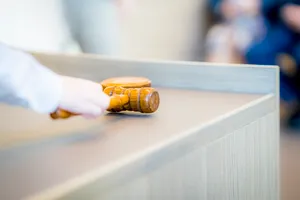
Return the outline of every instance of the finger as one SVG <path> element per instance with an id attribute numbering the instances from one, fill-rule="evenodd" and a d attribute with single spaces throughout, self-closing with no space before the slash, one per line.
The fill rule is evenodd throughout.
<path id="1" fill-rule="evenodd" d="M 102 92 L 100 92 L 96 94 L 94 100 L 93 98 L 93 103 L 97 106 L 101 107 L 104 111 L 105 110 L 109 107 L 110 101 L 110 97 L 106 94 Z"/>
<path id="2" fill-rule="evenodd" d="M 101 107 L 94 104 L 87 104 L 83 105 L 79 108 L 78 108 L 75 110 L 72 111 L 75 112 L 83 116 L 92 117 L 97 117 L 101 116 L 104 112 L 104 111 Z"/>

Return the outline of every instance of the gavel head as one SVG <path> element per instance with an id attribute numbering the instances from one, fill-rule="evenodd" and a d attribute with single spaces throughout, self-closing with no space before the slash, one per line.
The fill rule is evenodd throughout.
<path id="1" fill-rule="evenodd" d="M 105 93 L 113 98 L 115 98 L 115 102 L 111 101 L 111 105 L 110 106 L 107 110 L 113 112 L 128 111 L 132 111 L 144 113 L 152 113 L 156 111 L 158 109 L 160 101 L 159 94 L 155 89 L 150 87 L 134 88 L 125 88 L 118 86 L 109 86 L 104 89 L 104 93 Z"/>
<path id="2" fill-rule="evenodd" d="M 128 77 L 115 77 L 104 80 L 101 83 L 105 93 L 110 96 L 113 97 L 111 103 L 110 107 L 106 110 L 113 112 L 126 111 L 124 110 L 130 111 L 134 111 L 144 113 L 153 113 L 158 109 L 160 101 L 159 97 L 159 93 L 153 88 L 151 88 L 151 81 L 144 77 Z M 113 101 L 116 103 L 112 103 Z"/>
<path id="3" fill-rule="evenodd" d="M 144 77 L 135 77 L 126 76 L 122 77 L 115 77 L 103 80 L 101 83 L 101 84 L 104 90 L 106 87 L 113 86 L 120 86 L 124 88 L 138 88 L 147 87 L 151 87 L 151 81 L 148 79 Z"/>

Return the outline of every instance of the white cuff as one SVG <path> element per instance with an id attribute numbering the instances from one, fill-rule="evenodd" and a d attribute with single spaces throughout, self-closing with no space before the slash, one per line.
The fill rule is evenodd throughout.
<path id="1" fill-rule="evenodd" d="M 33 56 L 17 50 L 8 47 L 4 45 L 0 45 L 0 101 L 12 105 L 20 106 L 29 108 L 39 113 L 48 113 L 52 112 L 57 108 L 62 97 L 62 81 L 61 76 L 55 73 L 49 69 L 37 62 Z"/>
<path id="2" fill-rule="evenodd" d="M 28 77 L 28 82 L 22 89 L 20 94 L 22 98 L 26 100 L 29 108 L 39 113 L 50 113 L 56 110 L 62 97 L 62 81 L 61 77 L 48 69 L 41 65 L 39 66 L 35 66 L 32 70 L 32 77 Z"/>

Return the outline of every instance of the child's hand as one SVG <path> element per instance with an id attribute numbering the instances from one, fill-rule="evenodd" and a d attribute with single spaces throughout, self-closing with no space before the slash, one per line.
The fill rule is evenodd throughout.
<path id="1" fill-rule="evenodd" d="M 62 80 L 63 88 L 63 92 L 62 97 L 59 103 L 59 108 L 65 110 L 69 112 L 74 113 L 81 115 L 86 118 L 95 118 L 103 114 L 108 107 L 110 102 L 110 98 L 103 91 L 101 84 L 92 82 L 92 81 L 76 78 L 61 76 Z"/>

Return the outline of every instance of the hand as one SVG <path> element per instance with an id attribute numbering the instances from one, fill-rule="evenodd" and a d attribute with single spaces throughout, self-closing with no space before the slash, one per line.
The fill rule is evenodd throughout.
<path id="1" fill-rule="evenodd" d="M 296 31 L 299 32 L 300 32 L 300 6 L 291 4 L 289 5 L 287 5 L 282 8 L 281 13 L 282 17 L 286 24 Z"/>
<path id="2" fill-rule="evenodd" d="M 110 102 L 109 96 L 104 93 L 101 84 L 95 83 L 91 81 L 82 79 L 69 77 L 65 76 L 61 76 L 62 80 L 63 88 L 63 92 L 62 97 L 59 103 L 59 108 L 65 110 L 69 112 L 78 114 L 86 118 L 95 118 L 103 114 L 108 107 Z"/>

